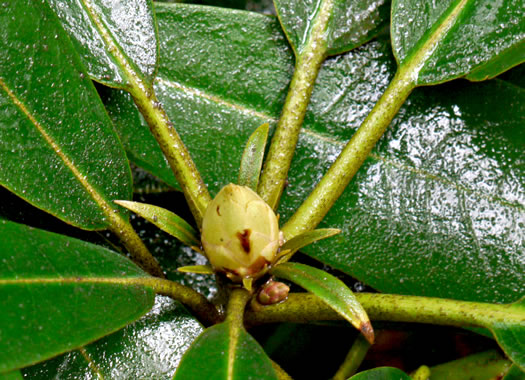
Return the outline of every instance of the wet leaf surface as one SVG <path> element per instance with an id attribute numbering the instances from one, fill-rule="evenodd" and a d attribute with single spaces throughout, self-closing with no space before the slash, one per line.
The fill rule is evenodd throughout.
<path id="1" fill-rule="evenodd" d="M 332 2 L 329 22 L 326 34 L 326 43 L 328 48 L 327 55 L 333 55 L 348 51 L 370 40 L 388 25 L 390 6 L 389 0 L 317 0 L 298 1 L 292 0 L 275 0 L 275 5 L 278 17 L 290 43 L 296 52 L 302 51 L 312 31 L 315 20 L 323 3 Z"/>
<path id="2" fill-rule="evenodd" d="M 242 327 L 237 338 L 231 337 L 231 325 L 227 321 L 207 329 L 198 337 L 183 357 L 179 367 L 173 379 L 177 380 L 210 379 L 223 380 L 259 379 L 263 380 L 278 379 L 273 369 L 270 361 L 258 343 Z"/>
<path id="3" fill-rule="evenodd" d="M 391 127 L 320 227 L 340 227 L 344 233 L 304 250 L 310 255 L 384 292 L 445 297 L 468 300 L 506 302 L 515 301 L 525 289 L 523 256 L 521 234 L 524 211 L 523 167 L 519 164 L 523 159 L 524 136 L 522 126 L 525 95 L 521 89 L 500 80 L 477 84 L 459 82 L 433 88 L 417 89 L 394 120 Z M 189 6 L 159 6 L 157 15 L 162 45 L 157 92 L 188 146 L 212 193 L 235 179 L 244 144 L 253 130 L 264 121 L 275 125 L 292 66 L 292 55 L 275 20 L 264 16 Z M 286 220 L 306 196 L 370 110 L 392 78 L 396 66 L 387 41 L 377 41 L 325 62 L 316 84 L 280 210 L 281 220 Z M 124 137 L 147 133 L 147 127 L 129 124 Z M 144 142 L 132 147 L 137 153 L 154 151 L 156 147 Z M 165 180 L 162 167 L 150 162 L 151 171 Z M 178 47 L 174 45 L 183 34 L 185 43 Z M 222 25 L 217 31 L 204 22 L 211 19 L 210 25 Z M 242 29 L 244 38 L 233 37 Z M 256 31 L 258 44 L 250 40 Z"/>
<path id="4" fill-rule="evenodd" d="M 151 0 L 49 0 L 48 2 L 59 17 L 65 30 L 68 32 L 90 75 L 93 79 L 111 86 L 120 87 L 129 83 L 129 74 L 130 70 L 141 77 L 149 85 L 153 80 L 157 56 L 156 32 L 153 15 L 153 6 Z"/>
<path id="5" fill-rule="evenodd" d="M 84 73 L 84 69 L 66 35 L 60 28 L 53 13 L 44 5 L 37 5 L 28 0 L 15 3 L 7 2 L 2 3 L 0 17 L 1 44 L 1 49 L 9 54 L 2 54 L 0 58 L 0 106 L 2 110 L 0 118 L 0 183 L 25 200 L 73 225 L 86 229 L 101 229 L 108 226 L 107 218 L 109 212 L 116 212 L 108 204 L 111 199 L 128 199 L 131 195 L 131 175 L 125 154 L 91 82 Z M 122 217 L 127 217 L 127 212 L 119 208 Z"/>
<path id="6" fill-rule="evenodd" d="M 525 23 L 523 19 L 523 3 L 519 0 L 504 0 L 496 3 L 490 0 L 449 0 L 436 2 L 432 0 L 393 0 L 392 5 L 391 34 L 394 53 L 401 67 L 409 65 L 420 53 L 425 55 L 412 75 L 417 85 L 425 85 L 439 83 L 463 76 L 482 64 L 484 68 L 476 74 L 472 74 L 472 79 L 480 80 L 486 77 L 493 77 L 524 61 Z M 437 43 L 428 50 L 425 45 L 435 38 Z"/>
<path id="7" fill-rule="evenodd" d="M 0 372 L 27 366 L 79 347 L 118 330 L 146 313 L 153 306 L 154 294 L 151 289 L 127 281 L 148 276 L 128 259 L 112 251 L 78 240 L 9 222 L 0 221 L 0 293 L 3 311 L 0 315 L 0 333 L 2 337 L 0 352 Z"/>
<path id="8" fill-rule="evenodd" d="M 200 324 L 179 304 L 164 297 L 157 296 L 155 304 L 150 312 L 136 322 L 113 334 L 83 348 L 81 351 L 77 350 L 54 359 L 23 370 L 26 379 L 43 379 L 59 378 L 65 380 L 87 380 L 101 376 L 108 379 L 114 378 L 131 379 L 171 379 L 184 353 L 193 341 L 203 330 Z"/>

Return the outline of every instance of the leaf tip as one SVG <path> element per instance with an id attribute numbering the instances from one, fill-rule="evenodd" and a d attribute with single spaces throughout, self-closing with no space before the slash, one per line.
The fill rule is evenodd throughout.
<path id="1" fill-rule="evenodd" d="M 372 345 L 374 343 L 375 335 L 374 337 L 374 332 L 370 321 L 366 320 L 368 321 L 364 321 L 360 324 L 359 329 L 367 341 Z"/>

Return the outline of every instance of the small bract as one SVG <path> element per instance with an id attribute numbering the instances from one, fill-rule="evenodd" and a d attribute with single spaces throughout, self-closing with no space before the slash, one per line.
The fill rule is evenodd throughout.
<path id="1" fill-rule="evenodd" d="M 204 250 L 214 270 L 225 273 L 230 279 L 238 282 L 248 278 L 257 278 L 264 274 L 274 261 L 279 248 L 282 244 L 282 235 L 279 230 L 278 220 L 272 209 L 253 191 L 247 187 L 230 184 L 222 188 L 207 208 L 203 219 L 201 240 Z"/>

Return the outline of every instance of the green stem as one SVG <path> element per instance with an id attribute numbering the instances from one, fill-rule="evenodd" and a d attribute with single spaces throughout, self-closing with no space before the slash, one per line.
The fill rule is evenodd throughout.
<path id="1" fill-rule="evenodd" d="M 383 95 L 325 175 L 302 205 L 283 227 L 283 232 L 286 239 L 290 239 L 308 230 L 314 229 L 321 221 L 339 197 L 385 131 L 389 124 L 417 83 L 419 72 L 428 59 L 443 40 L 467 4 L 469 0 L 461 0 L 451 7 L 445 19 L 426 39 L 423 44 L 401 63 L 395 76 Z"/>
<path id="2" fill-rule="evenodd" d="M 510 324 L 515 323 L 522 323 L 525 315 L 511 304 L 494 304 L 425 297 L 396 295 L 368 293 L 357 293 L 356 297 L 366 311 L 371 320 L 403 322 L 424 323 L 462 327 L 490 327 L 496 323 Z M 279 304 L 266 306 L 258 311 L 247 311 L 246 316 L 246 322 L 250 324 L 256 324 L 280 322 L 287 322 L 304 323 L 322 320 L 339 320 L 344 319 L 324 302 L 313 294 L 305 293 L 290 294 L 287 301 Z"/>
<path id="3" fill-rule="evenodd" d="M 229 333 L 228 362 L 227 379 L 233 378 L 235 359 L 235 355 L 239 339 L 242 329 L 244 329 L 244 314 L 247 303 L 251 297 L 251 294 L 243 288 L 235 288 L 231 291 L 227 309 L 226 322 L 230 325 Z"/>
<path id="4" fill-rule="evenodd" d="M 152 275 L 161 278 L 165 278 L 164 273 L 157 260 L 152 255 L 129 223 L 129 222 L 121 218 L 117 213 L 113 213 L 110 217 L 111 222 L 110 226 L 110 230 L 121 240 L 131 256 L 131 259 L 143 269 Z"/>
<path id="5" fill-rule="evenodd" d="M 435 366 L 430 368 L 430 380 L 446 379 L 449 380 L 461 380 L 465 379 L 465 374 L 468 374 L 468 378 L 472 380 L 479 380 L 493 378 L 499 378 L 509 370 L 512 364 L 509 360 L 506 360 L 497 350 L 491 350 L 467 356 L 457 360 Z"/>
<path id="6" fill-rule="evenodd" d="M 203 295 L 188 287 L 178 283 L 164 279 L 152 278 L 139 278 L 133 281 L 142 285 L 152 287 L 156 294 L 167 296 L 188 306 L 201 322 L 208 326 L 222 321 L 222 317 L 215 306 L 206 299 Z"/>
<path id="7" fill-rule="evenodd" d="M 211 201 L 207 188 L 202 179 L 188 151 L 167 115 L 161 104 L 157 99 L 152 89 L 148 90 L 143 86 L 133 83 L 129 91 L 133 98 L 139 110 L 148 124 L 152 133 L 158 142 L 175 176 L 183 191 L 192 213 L 199 227 L 201 226 L 202 218 L 209 202 Z"/>
<path id="8" fill-rule="evenodd" d="M 284 235 L 287 240 L 316 227 L 321 221 L 342 193 L 384 132 L 414 87 L 414 83 L 411 79 L 410 70 L 399 70 L 383 95 L 338 157 L 312 192 L 295 213 L 282 228 Z"/>
<path id="9" fill-rule="evenodd" d="M 322 3 L 314 22 L 304 49 L 296 53 L 296 65 L 281 116 L 276 128 L 262 174 L 258 189 L 258 193 L 272 208 L 276 209 L 283 190 L 298 139 L 300 131 L 319 70 L 326 57 L 327 48 L 326 39 L 326 32 L 334 1 L 326 0 Z"/>
<path id="10" fill-rule="evenodd" d="M 247 302 L 251 299 L 251 294 L 243 288 L 236 288 L 232 290 L 228 303 L 227 310 L 226 322 L 232 323 L 232 328 L 240 328 L 244 326 L 244 313 Z"/>
<path id="11" fill-rule="evenodd" d="M 356 373 L 367 353 L 371 345 L 364 337 L 363 335 L 358 335 L 348 353 L 345 359 L 337 371 L 332 380 L 346 380 L 351 376 Z M 377 332 L 376 335 L 377 338 Z"/>
<path id="12" fill-rule="evenodd" d="M 188 151 L 174 128 L 167 115 L 154 93 L 153 87 L 145 81 L 132 61 L 126 56 L 95 8 L 90 0 L 84 3 L 86 11 L 93 22 L 106 46 L 107 51 L 111 54 L 123 71 L 128 82 L 121 88 L 130 93 L 158 142 L 172 169 L 184 193 L 193 214 L 200 227 L 202 216 L 210 199 L 207 188 L 204 184 L 196 167 L 192 160 Z"/>

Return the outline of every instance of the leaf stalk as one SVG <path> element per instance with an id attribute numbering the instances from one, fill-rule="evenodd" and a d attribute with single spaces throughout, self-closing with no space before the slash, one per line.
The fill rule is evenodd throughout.
<path id="1" fill-rule="evenodd" d="M 516 310 L 512 304 L 495 304 L 426 297 L 367 293 L 357 293 L 356 297 L 366 311 L 371 320 L 402 322 L 423 323 L 462 327 L 489 327 L 496 323 L 523 323 L 525 316 L 522 312 Z M 313 294 L 303 293 L 290 294 L 287 301 L 279 304 L 266 306 L 256 311 L 248 310 L 245 317 L 248 324 L 258 324 L 280 322 L 287 322 L 304 323 L 322 320 L 342 320 L 343 318 Z"/>
<path id="2" fill-rule="evenodd" d="M 134 280 L 135 282 L 153 288 L 156 294 L 167 296 L 188 306 L 195 315 L 207 326 L 213 325 L 222 321 L 222 317 L 215 306 L 204 297 L 203 295 L 192 289 L 179 283 L 164 279 L 152 278 L 142 278 Z"/>
<path id="3" fill-rule="evenodd" d="M 283 227 L 282 230 L 287 240 L 313 229 L 319 224 L 341 194 L 361 166 L 415 86 L 408 70 L 399 70 L 383 95 L 324 176 L 307 198 Z"/>
<path id="4" fill-rule="evenodd" d="M 265 163 L 258 189 L 259 195 L 275 210 L 278 205 L 285 183 L 295 150 L 301 128 L 320 67 L 327 55 L 326 34 L 334 0 L 326 0 L 322 3 L 312 27 L 310 35 L 304 49 L 296 52 L 296 64 L 281 116 L 276 128 Z"/>
<path id="5" fill-rule="evenodd" d="M 153 276 L 161 278 L 165 278 L 164 273 L 158 262 L 145 245 L 128 221 L 123 219 L 116 213 L 109 217 L 111 223 L 109 228 L 122 242 L 130 254 L 133 261 L 143 269 Z"/>
<path id="6" fill-rule="evenodd" d="M 132 84 L 129 91 L 132 96 L 135 103 L 149 126 L 152 133 L 156 139 L 182 189 L 191 211 L 199 227 L 201 226 L 204 213 L 211 198 L 198 170 L 190 154 L 166 113 L 163 107 L 156 97 L 152 89 L 147 89 L 140 85 L 136 84 Z"/>
<path id="7" fill-rule="evenodd" d="M 363 361 L 371 345 L 362 335 L 358 335 L 355 340 L 343 362 L 332 379 L 333 380 L 345 380 L 356 373 Z M 376 336 L 377 338 L 377 331 Z"/>

